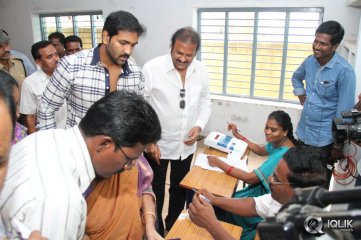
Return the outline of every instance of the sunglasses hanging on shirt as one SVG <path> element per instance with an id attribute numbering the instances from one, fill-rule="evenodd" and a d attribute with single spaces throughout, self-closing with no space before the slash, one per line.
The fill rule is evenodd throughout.
<path id="1" fill-rule="evenodd" d="M 182 98 L 179 104 L 180 108 L 183 109 L 185 108 L 185 98 L 184 100 L 185 96 L 185 89 L 183 88 L 184 89 L 180 89 L 180 97 Z"/>

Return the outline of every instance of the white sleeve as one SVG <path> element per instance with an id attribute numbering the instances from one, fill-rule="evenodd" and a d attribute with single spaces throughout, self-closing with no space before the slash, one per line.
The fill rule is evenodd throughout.
<path id="1" fill-rule="evenodd" d="M 22 114 L 36 114 L 37 108 L 37 103 L 35 95 L 29 83 L 29 80 L 25 79 L 22 85 L 20 101 L 20 107 L 19 112 Z"/>
<path id="2" fill-rule="evenodd" d="M 255 197 L 254 199 L 255 203 L 256 211 L 259 216 L 264 218 L 269 217 L 274 217 L 278 212 L 282 206 L 282 205 L 271 197 L 271 194 L 266 194 L 259 197 Z"/>

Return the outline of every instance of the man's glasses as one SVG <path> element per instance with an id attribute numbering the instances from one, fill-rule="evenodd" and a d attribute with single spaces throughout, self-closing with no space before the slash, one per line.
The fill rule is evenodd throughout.
<path id="1" fill-rule="evenodd" d="M 133 167 L 135 165 L 138 158 L 133 158 L 133 159 L 129 157 L 128 156 L 122 149 L 123 148 L 119 148 L 125 157 L 126 158 L 126 162 L 124 166 L 124 169 L 129 169 Z"/>
<path id="2" fill-rule="evenodd" d="M 274 173 L 271 175 L 270 181 L 272 184 L 277 185 L 292 185 L 292 183 L 283 183 L 279 181 L 277 177 L 276 177 Z"/>
<path id="3" fill-rule="evenodd" d="M 185 99 L 184 101 L 185 95 L 185 89 L 183 88 L 184 89 L 180 89 L 180 97 L 182 98 L 179 104 L 181 109 L 184 109 L 185 107 Z"/>

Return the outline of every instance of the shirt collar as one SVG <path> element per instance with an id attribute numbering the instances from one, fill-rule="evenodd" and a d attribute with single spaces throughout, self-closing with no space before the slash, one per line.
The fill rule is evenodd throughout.
<path id="1" fill-rule="evenodd" d="M 93 55 L 91 63 L 91 65 L 98 65 L 96 64 L 100 63 L 100 48 L 101 44 L 98 44 L 93 50 Z M 122 70 L 121 76 L 127 76 L 132 72 L 129 66 L 129 61 L 125 61 L 127 62 L 123 65 Z"/>
<path id="2" fill-rule="evenodd" d="M 336 51 L 330 61 L 326 63 L 327 64 L 322 67 L 324 68 L 333 68 L 335 64 L 336 64 L 338 60 L 340 55 L 339 55 Z M 316 60 L 318 59 L 314 59 L 317 61 L 318 65 L 319 65 L 318 61 Z"/>
<path id="3" fill-rule="evenodd" d="M 79 152 L 79 146 L 83 157 L 83 161 L 79 160 L 78 169 L 80 173 L 79 178 L 80 182 L 80 188 L 82 193 L 84 193 L 87 189 L 95 177 L 95 172 L 89 152 L 89 151 L 86 145 L 83 135 L 82 135 L 78 126 L 74 126 L 73 128 L 69 129 L 74 135 L 79 143 L 79 145 L 75 146 L 73 146 L 77 148 L 76 152 Z"/>

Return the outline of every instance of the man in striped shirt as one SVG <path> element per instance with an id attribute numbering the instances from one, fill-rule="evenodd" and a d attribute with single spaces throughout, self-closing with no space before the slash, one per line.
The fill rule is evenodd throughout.
<path id="1" fill-rule="evenodd" d="M 79 52 L 75 54 L 63 57 L 52 77 L 43 94 L 41 108 L 37 111 L 40 130 L 45 129 L 56 128 L 54 114 L 61 106 L 65 100 L 67 103 L 67 119 L 66 128 L 69 128 L 79 123 L 91 105 L 96 101 L 105 95 L 113 91 L 122 89 L 131 90 L 139 93 L 143 92 L 144 78 L 140 70 L 139 66 L 129 59 L 139 38 L 145 31 L 143 27 L 131 13 L 123 11 L 118 11 L 110 14 L 105 21 L 102 33 L 102 43 L 92 49 Z"/>
<path id="2" fill-rule="evenodd" d="M 35 132 L 14 146 L 11 152 L 8 172 L 0 200 L 1 217 L 3 224 L 0 228 L 4 230 L 8 238 L 25 238 L 29 236 L 19 235 L 28 233 L 34 230 L 40 230 L 44 236 L 50 239 L 79 239 L 83 237 L 87 212 L 86 202 L 83 195 L 95 177 L 108 178 L 121 171 L 130 169 L 133 164 L 149 143 L 153 143 L 160 139 L 160 125 L 157 115 L 150 105 L 141 97 L 135 93 L 124 91 L 116 91 L 97 101 L 88 111 L 78 126 L 65 130 L 58 129 Z M 22 225 L 21 232 L 16 226 Z"/>

